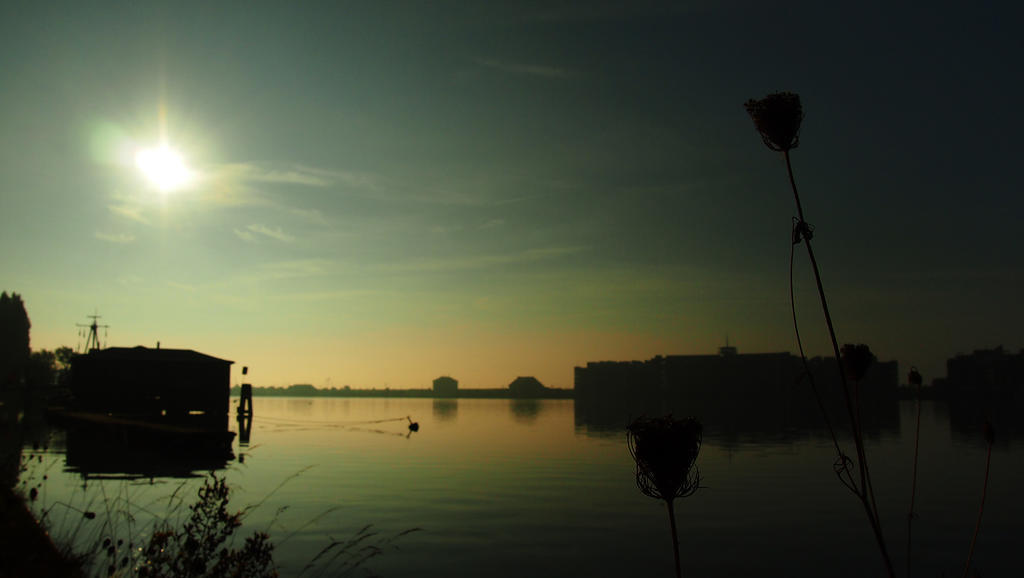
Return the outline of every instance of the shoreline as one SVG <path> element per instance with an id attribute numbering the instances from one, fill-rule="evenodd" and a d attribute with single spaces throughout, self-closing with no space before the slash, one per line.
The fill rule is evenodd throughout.
<path id="1" fill-rule="evenodd" d="M 326 390 L 293 390 L 289 388 L 253 387 L 253 397 L 382 397 L 450 399 L 502 399 L 525 400 L 560 399 L 576 399 L 575 391 L 570 389 L 560 389 L 550 388 L 542 394 L 526 396 L 513 394 L 506 389 L 460 389 L 454 395 L 448 394 L 440 394 L 428 389 L 370 389 Z M 240 387 L 235 386 L 230 389 L 230 395 L 234 398 L 240 396 Z"/>

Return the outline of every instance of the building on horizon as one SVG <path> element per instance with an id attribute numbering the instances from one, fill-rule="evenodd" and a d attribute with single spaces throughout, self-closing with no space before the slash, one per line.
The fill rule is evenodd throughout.
<path id="1" fill-rule="evenodd" d="M 450 376 L 442 376 L 433 380 L 433 391 L 436 396 L 442 396 L 453 397 L 458 395 L 458 381 Z"/>
<path id="2" fill-rule="evenodd" d="M 953 397 L 976 397 L 1007 401 L 1021 401 L 1021 390 L 1024 385 L 1024 350 L 1017 353 L 1006 352 L 1001 345 L 995 348 L 974 350 L 971 354 L 959 354 L 947 360 L 947 376 L 943 383 L 949 395 Z"/>
<path id="3" fill-rule="evenodd" d="M 740 354 L 734 346 L 721 347 L 718 354 L 657 356 L 645 361 L 610 361 L 588 362 L 586 367 L 575 367 L 575 391 L 577 400 L 588 401 L 630 400 L 651 401 L 683 397 L 690 399 L 727 402 L 740 397 L 746 400 L 768 399 L 783 400 L 806 393 L 806 389 L 796 389 L 807 373 L 801 358 L 787 352 Z M 870 397 L 887 397 L 897 395 L 898 363 L 894 361 L 882 362 L 874 361 L 860 385 L 864 391 L 870 391 Z M 817 384 L 831 384 L 837 381 L 838 369 L 833 358 L 816 357 L 808 360 L 807 367 Z"/>
<path id="4" fill-rule="evenodd" d="M 952 432 L 966 440 L 978 440 L 986 423 L 997 432 L 997 444 L 1007 440 L 1024 438 L 1024 424 L 1020 417 L 1024 404 L 1024 349 L 1015 353 L 1005 350 L 1001 345 L 991 349 L 978 349 L 968 354 L 957 354 L 946 361 L 946 378 L 936 378 L 933 383 L 936 397 L 945 397 L 948 401 L 949 419 Z"/>
<path id="5" fill-rule="evenodd" d="M 510 396 L 518 398 L 535 398 L 546 397 L 549 390 L 538 380 L 532 376 L 520 376 L 508 385 L 508 389 Z"/>

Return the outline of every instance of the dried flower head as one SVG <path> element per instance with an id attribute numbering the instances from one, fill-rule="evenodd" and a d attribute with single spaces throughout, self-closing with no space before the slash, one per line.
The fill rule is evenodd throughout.
<path id="1" fill-rule="evenodd" d="M 695 461 L 699 453 L 702 439 L 702 425 L 692 418 L 678 420 L 669 415 L 661 418 L 638 418 L 627 427 L 627 438 L 630 451 L 636 463 L 636 482 L 640 490 L 647 496 L 670 501 L 675 498 L 689 496 L 699 488 L 700 476 Z"/>
<path id="2" fill-rule="evenodd" d="M 860 381 L 865 375 L 869 367 L 875 359 L 874 355 L 870 350 L 868 346 L 864 344 L 845 344 L 842 348 L 841 352 L 843 368 L 847 376 L 854 381 Z"/>
<path id="3" fill-rule="evenodd" d="M 803 112 L 798 94 L 785 92 L 771 94 L 760 100 L 750 99 L 744 105 L 751 117 L 765 144 L 771 149 L 777 151 L 787 151 L 798 146 L 800 126 L 803 119 Z"/>
<path id="4" fill-rule="evenodd" d="M 994 428 L 990 422 L 986 420 L 986 421 L 983 425 L 983 435 L 986 442 L 990 447 L 994 442 Z"/>

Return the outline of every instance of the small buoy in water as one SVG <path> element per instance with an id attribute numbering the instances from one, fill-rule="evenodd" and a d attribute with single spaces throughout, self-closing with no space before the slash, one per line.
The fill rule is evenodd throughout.
<path id="1" fill-rule="evenodd" d="M 419 427 L 419 426 L 418 422 L 414 422 L 412 421 L 410 416 L 406 416 L 409 421 L 408 429 L 412 432 L 414 432 L 418 431 Z"/>

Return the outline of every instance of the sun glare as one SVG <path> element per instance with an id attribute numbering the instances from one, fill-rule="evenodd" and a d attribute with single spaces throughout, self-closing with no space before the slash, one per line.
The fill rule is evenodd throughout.
<path id="1" fill-rule="evenodd" d="M 166 146 L 161 147 L 141 150 L 136 153 L 135 159 L 136 165 L 148 179 L 162 191 L 171 191 L 186 185 L 192 177 L 192 173 L 185 165 L 181 156 Z"/>

